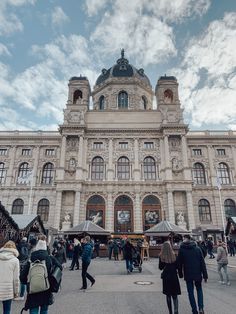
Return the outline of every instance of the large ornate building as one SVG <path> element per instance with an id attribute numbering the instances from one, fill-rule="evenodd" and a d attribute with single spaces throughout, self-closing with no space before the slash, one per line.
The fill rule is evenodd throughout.
<path id="1" fill-rule="evenodd" d="M 51 132 L 37 131 L 33 132 L 23 131 L 0 132 L 0 199 L 2 203 L 11 214 L 39 213 L 47 226 L 61 229 L 64 221 L 74 226 L 88 218 L 110 231 L 116 233 L 141 233 L 164 218 L 174 223 L 188 224 L 186 228 L 210 232 L 220 232 L 223 226 L 221 207 L 227 216 L 236 216 L 236 132 L 228 131 L 205 131 L 191 132 L 183 120 L 183 112 L 179 99 L 177 78 L 170 76 L 161 76 L 158 80 L 154 91 L 143 69 L 137 69 L 128 62 L 122 50 L 121 58 L 110 69 L 103 69 L 92 91 L 86 77 L 71 77 L 68 86 L 68 99 L 64 112 L 64 122 L 59 127 L 59 131 Z M 217 173 L 221 189 L 221 195 L 217 187 Z M 157 102 L 157 108 L 153 108 L 154 97 Z M 93 108 L 88 107 L 92 96 Z"/>

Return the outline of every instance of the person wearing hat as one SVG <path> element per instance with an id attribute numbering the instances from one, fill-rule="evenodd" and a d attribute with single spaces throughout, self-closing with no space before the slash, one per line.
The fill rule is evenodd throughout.
<path id="1" fill-rule="evenodd" d="M 20 284 L 19 277 L 19 271 L 20 267 L 18 258 L 17 258 L 19 254 L 13 241 L 8 241 L 0 250 L 0 279 L 1 277 L 0 284 L 0 300 L 3 304 L 3 314 L 11 314 L 11 308 L 12 300 L 16 297 L 18 297 Z"/>
<path id="2" fill-rule="evenodd" d="M 48 312 L 48 306 L 53 303 L 53 297 L 50 288 L 45 291 L 39 292 L 32 294 L 28 293 L 24 309 L 29 311 L 30 314 L 38 314 L 40 309 L 40 313 L 47 314 Z M 57 266 L 62 270 L 61 264 L 53 257 L 48 254 L 46 241 L 40 239 L 31 255 L 31 262 L 33 263 L 36 261 L 45 261 L 47 269 L 48 277 L 52 272 L 53 266 Z M 24 268 L 21 272 L 20 279 L 22 283 L 27 284 L 28 276 L 30 268 L 30 261 L 28 261 Z"/>

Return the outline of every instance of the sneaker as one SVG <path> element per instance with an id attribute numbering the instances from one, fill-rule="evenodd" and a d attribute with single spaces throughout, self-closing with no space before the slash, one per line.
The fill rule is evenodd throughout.
<path id="1" fill-rule="evenodd" d="M 91 281 L 91 286 L 89 287 L 92 287 L 95 283 L 95 279 L 92 283 Z"/>
<path id="2" fill-rule="evenodd" d="M 82 287 L 81 286 L 80 290 L 86 290 L 86 288 Z"/>
<path id="3" fill-rule="evenodd" d="M 229 282 L 227 282 L 227 286 L 230 286 L 232 284 Z"/>
<path id="4" fill-rule="evenodd" d="M 223 285 L 226 283 L 223 281 L 219 281 L 220 284 Z"/>
<path id="5" fill-rule="evenodd" d="M 204 310 L 199 310 L 199 314 L 204 314 Z"/>
<path id="6" fill-rule="evenodd" d="M 13 299 L 16 301 L 23 301 L 24 299 L 24 297 L 20 297 L 20 296 Z"/>

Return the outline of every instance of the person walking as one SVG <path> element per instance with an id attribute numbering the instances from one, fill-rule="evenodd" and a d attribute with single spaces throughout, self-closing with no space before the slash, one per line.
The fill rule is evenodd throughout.
<path id="1" fill-rule="evenodd" d="M 220 239 L 218 242 L 217 254 L 217 258 L 216 258 L 218 266 L 218 273 L 220 277 L 220 284 L 225 284 L 230 285 L 229 277 L 228 274 L 227 270 L 228 260 L 227 252 L 225 243 L 223 243 Z M 225 274 L 225 281 L 224 281 L 222 272 L 222 268 Z"/>
<path id="2" fill-rule="evenodd" d="M 82 286 L 80 290 L 86 290 L 87 288 L 87 278 L 89 279 L 91 283 L 91 287 L 95 284 L 95 280 L 87 271 L 88 268 L 90 264 L 92 255 L 93 253 L 93 246 L 91 242 L 90 236 L 86 236 L 81 240 L 82 244 L 82 253 L 81 257 L 82 261 Z"/>
<path id="3" fill-rule="evenodd" d="M 66 252 L 64 247 L 60 242 L 57 244 L 57 248 L 55 249 L 54 250 L 52 255 L 56 258 L 59 263 L 63 266 L 63 264 L 66 264 Z"/>
<path id="4" fill-rule="evenodd" d="M 110 261 L 112 257 L 113 247 L 113 240 L 109 240 L 108 245 L 108 251 L 109 259 Z"/>
<path id="5" fill-rule="evenodd" d="M 20 262 L 20 271 L 22 270 L 24 266 L 27 262 L 29 258 L 30 252 L 30 247 L 28 243 L 27 242 L 27 238 L 25 237 L 24 236 L 17 247 L 19 254 L 18 258 Z M 20 294 L 18 298 L 15 298 L 15 300 L 20 301 L 20 300 L 24 300 L 25 293 L 26 289 L 26 285 L 24 285 L 21 281 L 20 286 Z"/>
<path id="6" fill-rule="evenodd" d="M 29 310 L 29 314 L 38 314 L 40 310 L 40 314 L 48 314 L 48 309 L 49 305 L 53 304 L 53 296 L 47 279 L 53 271 L 53 267 L 59 267 L 62 271 L 62 266 L 53 256 L 49 256 L 47 249 L 47 245 L 45 240 L 39 240 L 36 246 L 35 250 L 31 255 L 31 261 L 28 261 L 21 272 L 20 277 L 21 282 L 28 285 L 29 290 L 27 294 L 26 302 L 23 310 Z M 34 279 L 35 277 L 30 275 L 35 271 L 38 269 L 37 283 Z M 37 293 L 31 291 L 35 286 L 40 287 L 42 291 L 36 292 Z M 43 280 L 45 287 L 40 286 L 42 282 L 41 277 L 45 280 Z M 40 268 L 33 268 L 37 267 L 37 263 Z"/>
<path id="7" fill-rule="evenodd" d="M 234 256 L 235 256 L 235 246 L 234 248 L 235 245 L 233 240 L 231 239 L 230 239 L 227 244 L 228 244 L 229 252 L 231 257 Z"/>
<path id="8" fill-rule="evenodd" d="M 11 314 L 11 308 L 12 300 L 19 295 L 20 282 L 19 279 L 19 273 L 20 267 L 18 258 L 17 258 L 19 254 L 13 241 L 8 241 L 0 250 L 0 301 L 2 301 L 3 307 L 3 314 Z"/>
<path id="9" fill-rule="evenodd" d="M 182 278 L 184 272 L 184 279 L 186 283 L 188 294 L 189 299 L 193 314 L 203 314 L 204 312 L 203 294 L 202 285 L 202 278 L 204 278 L 204 281 L 207 282 L 208 276 L 206 266 L 203 255 L 200 249 L 193 240 L 192 242 L 189 234 L 184 235 L 184 240 L 180 247 L 178 256 L 177 261 L 179 269 L 179 277 Z M 199 311 L 198 313 L 196 302 L 194 295 L 194 284 L 197 290 L 198 304 Z"/>
<path id="10" fill-rule="evenodd" d="M 71 271 L 73 271 L 76 264 L 76 269 L 77 271 L 80 267 L 79 262 L 79 256 L 81 253 L 81 245 L 78 239 L 76 238 L 74 238 L 74 248 L 73 252 L 72 261 L 70 268 Z"/>
<path id="11" fill-rule="evenodd" d="M 96 255 L 96 257 L 99 257 L 100 243 L 100 242 L 97 238 L 94 244 L 94 248 Z"/>
<path id="12" fill-rule="evenodd" d="M 133 245 L 132 244 L 130 239 L 127 239 L 125 244 L 123 248 L 123 252 L 124 258 L 126 262 L 126 264 L 127 274 L 128 274 L 133 271 L 133 254 L 135 250 Z"/>
<path id="13" fill-rule="evenodd" d="M 209 238 L 207 242 L 207 249 L 209 256 L 210 259 L 216 258 L 215 257 L 213 253 L 213 246 L 214 248 L 212 240 Z"/>
<path id="14" fill-rule="evenodd" d="M 115 261 L 118 261 L 120 259 L 118 258 L 119 252 L 119 247 L 117 241 L 115 240 L 113 244 L 113 253 Z"/>
<path id="15" fill-rule="evenodd" d="M 167 306 L 168 306 L 169 314 L 173 314 L 172 307 L 172 301 L 173 299 L 174 310 L 174 314 L 178 314 L 178 297 L 181 293 L 181 292 L 177 271 L 178 266 L 176 261 L 176 257 L 174 252 L 169 241 L 166 241 L 162 246 L 161 252 L 159 256 L 159 270 L 163 270 L 161 276 L 163 284 L 163 292 L 166 296 Z"/>

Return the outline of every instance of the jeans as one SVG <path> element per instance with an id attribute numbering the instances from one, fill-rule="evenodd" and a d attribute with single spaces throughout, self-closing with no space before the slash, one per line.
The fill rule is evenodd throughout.
<path id="1" fill-rule="evenodd" d="M 11 310 L 12 299 L 8 300 L 2 301 L 3 305 L 3 314 L 10 314 Z"/>
<path id="2" fill-rule="evenodd" d="M 201 281 L 186 281 L 187 288 L 189 300 L 191 305 L 192 311 L 193 314 L 198 314 L 198 312 L 197 307 L 194 295 L 194 282 L 197 292 L 198 305 L 199 311 L 204 309 L 203 300 L 203 293 L 202 288 Z"/>
<path id="3" fill-rule="evenodd" d="M 223 281 L 223 275 L 221 270 L 223 267 L 224 274 L 225 272 L 226 282 L 229 282 L 229 277 L 227 271 L 227 264 L 218 264 L 218 273 L 220 277 L 220 279 L 223 283 L 224 279 Z"/>
<path id="4" fill-rule="evenodd" d="M 95 281 L 95 280 L 87 271 L 88 267 L 90 263 L 88 263 L 82 262 L 82 272 L 81 276 L 82 274 L 83 287 L 82 285 L 83 289 L 87 289 L 87 281 L 86 277 L 87 278 L 92 282 L 90 283 L 94 283 Z"/>
<path id="5" fill-rule="evenodd" d="M 124 260 L 126 261 L 126 266 L 127 272 L 128 270 L 132 272 L 133 268 L 132 261 L 132 259 L 128 259 Z"/>
<path id="6" fill-rule="evenodd" d="M 20 297 L 24 297 L 26 289 L 26 285 L 21 283 L 20 284 Z"/>
<path id="7" fill-rule="evenodd" d="M 48 305 L 43 305 L 43 306 L 30 309 L 29 311 L 31 311 L 28 313 L 33 314 L 40 314 L 38 313 L 43 314 L 48 314 Z M 40 313 L 39 311 L 40 309 Z"/>

